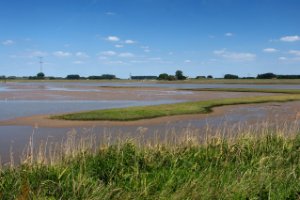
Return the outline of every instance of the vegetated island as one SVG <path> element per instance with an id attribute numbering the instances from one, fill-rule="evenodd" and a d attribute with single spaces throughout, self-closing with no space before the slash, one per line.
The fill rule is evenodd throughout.
<path id="1" fill-rule="evenodd" d="M 265 96 L 234 98 L 220 99 L 203 101 L 193 102 L 188 102 L 171 104 L 167 104 L 151 106 L 142 106 L 122 108 L 108 109 L 91 111 L 72 113 L 67 114 L 50 116 L 51 119 L 74 120 L 92 121 L 95 120 L 122 121 L 128 121 L 146 119 L 168 116 L 190 114 L 198 114 L 211 112 L 214 107 L 224 106 L 229 105 L 248 104 L 252 104 L 274 102 L 282 102 L 295 101 L 300 100 L 300 96 L 299 91 L 292 91 L 286 90 L 284 95 Z M 285 91 L 280 90 L 280 94 Z M 260 90 L 261 93 L 264 90 Z"/>

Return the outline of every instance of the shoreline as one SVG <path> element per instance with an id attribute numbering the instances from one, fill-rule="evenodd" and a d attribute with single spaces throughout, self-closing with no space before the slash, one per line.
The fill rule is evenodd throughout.
<path id="1" fill-rule="evenodd" d="M 197 114 L 191 114 L 172 116 L 167 116 L 149 119 L 144 119 L 132 121 L 78 121 L 54 119 L 49 119 L 50 115 L 38 115 L 22 117 L 17 118 L 13 119 L 0 121 L 0 126 L 30 126 L 35 127 L 58 128 L 87 127 L 100 126 L 104 126 L 111 127 L 116 126 L 120 127 L 129 126 L 142 126 L 157 125 L 178 122 L 178 121 L 199 120 L 204 119 L 210 117 L 225 116 L 237 110 L 242 109 L 250 109 L 257 108 L 259 104 L 243 104 L 241 105 L 230 105 L 218 107 L 213 108 L 211 113 Z M 260 103 L 258 108 L 262 108 L 268 106 L 283 106 L 281 113 L 277 113 L 277 115 L 284 116 L 285 120 L 294 120 L 300 119 L 300 101 L 295 101 L 291 102 L 287 102 L 281 103 L 276 102 L 266 103 Z M 294 111 L 294 113 L 289 113 L 285 112 L 284 106 L 288 106 L 290 111 Z M 277 116 L 270 115 L 267 117 L 271 119 Z"/>

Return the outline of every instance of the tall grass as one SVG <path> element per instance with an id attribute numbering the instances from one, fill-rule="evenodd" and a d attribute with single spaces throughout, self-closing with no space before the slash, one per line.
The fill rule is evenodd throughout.
<path id="1" fill-rule="evenodd" d="M 224 129 L 212 130 L 208 128 L 203 132 L 196 130 L 186 129 L 179 135 L 170 133 L 164 138 L 154 137 L 150 140 L 146 140 L 142 128 L 140 136 L 133 139 L 123 140 L 113 140 L 108 136 L 98 144 L 94 136 L 77 139 L 76 132 L 70 132 L 68 138 L 61 143 L 51 145 L 46 142 L 35 148 L 31 139 L 21 165 L 14 167 L 2 167 L 0 171 L 0 199 L 300 199 L 300 138 L 298 125 L 276 125 L 271 128 L 269 124 L 245 129 L 233 127 L 238 134 L 227 135 L 234 129 Z"/>

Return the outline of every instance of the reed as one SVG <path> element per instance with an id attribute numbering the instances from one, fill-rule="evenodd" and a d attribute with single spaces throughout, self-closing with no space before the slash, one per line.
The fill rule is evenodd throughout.
<path id="1" fill-rule="evenodd" d="M 141 127 L 139 136 L 132 138 L 113 138 L 108 134 L 97 141 L 94 134 L 85 138 L 79 137 L 75 131 L 68 132 L 68 137 L 60 143 L 50 144 L 46 142 L 35 147 L 33 142 L 28 145 L 29 153 L 24 155 L 23 161 L 20 166 L 8 167 L 3 166 L 0 170 L 0 199 L 299 199 L 300 189 L 300 145 L 299 126 L 298 122 L 292 123 L 271 124 L 265 123 L 255 126 L 239 126 L 216 128 L 207 127 L 202 130 L 187 128 L 179 133 L 173 130 L 168 130 L 166 134 L 156 135 L 149 139 L 145 139 L 146 130 Z"/>

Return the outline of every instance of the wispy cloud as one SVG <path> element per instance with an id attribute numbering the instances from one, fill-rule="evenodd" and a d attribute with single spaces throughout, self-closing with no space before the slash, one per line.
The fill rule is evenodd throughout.
<path id="1" fill-rule="evenodd" d="M 76 55 L 76 57 L 83 58 L 89 58 L 89 55 L 84 52 L 78 52 L 74 55 Z"/>
<path id="2" fill-rule="evenodd" d="M 114 51 L 104 51 L 100 53 L 100 55 L 105 56 L 114 56 L 118 54 Z"/>
<path id="3" fill-rule="evenodd" d="M 107 11 L 109 12 L 105 12 L 105 15 L 109 16 L 113 16 L 118 15 L 114 12 L 113 12 Z"/>
<path id="4" fill-rule="evenodd" d="M 256 55 L 252 53 L 238 52 L 232 52 L 225 50 L 227 49 L 223 49 L 221 50 L 217 50 L 213 52 L 216 55 L 229 60 L 234 61 L 251 61 L 255 60 L 256 56 Z"/>
<path id="5" fill-rule="evenodd" d="M 14 45 L 16 43 L 12 40 L 6 40 L 2 42 L 3 45 L 8 46 Z"/>
<path id="6" fill-rule="evenodd" d="M 150 47 L 148 46 L 141 46 L 141 48 L 142 48 L 144 52 L 148 53 L 151 52 Z"/>
<path id="7" fill-rule="evenodd" d="M 105 64 L 114 65 L 125 65 L 127 64 L 123 61 L 117 60 L 113 60 L 115 61 L 109 61 L 105 62 Z"/>
<path id="8" fill-rule="evenodd" d="M 225 33 L 226 38 L 227 37 L 231 37 L 235 35 L 234 34 L 230 32 L 229 32 Z"/>
<path id="9" fill-rule="evenodd" d="M 299 56 L 300 58 L 300 50 L 290 50 L 289 53 L 290 54 L 297 56 Z"/>
<path id="10" fill-rule="evenodd" d="M 193 61 L 190 60 L 186 60 L 183 62 L 187 63 L 191 63 Z"/>
<path id="11" fill-rule="evenodd" d="M 72 53 L 68 52 L 60 51 L 55 51 L 57 52 L 53 52 L 53 55 L 57 57 L 68 57 L 72 56 Z"/>
<path id="12" fill-rule="evenodd" d="M 273 53 L 278 52 L 278 50 L 274 48 L 267 48 L 263 49 L 263 52 L 268 53 Z"/>
<path id="13" fill-rule="evenodd" d="M 129 39 L 127 40 L 125 40 L 124 43 L 127 44 L 133 44 L 137 42 Z"/>
<path id="14" fill-rule="evenodd" d="M 279 57 L 278 59 L 282 61 L 287 60 L 287 58 L 285 57 Z"/>
<path id="15" fill-rule="evenodd" d="M 73 61 L 73 64 L 78 64 L 76 65 L 84 64 L 84 62 L 79 60 L 75 61 Z"/>
<path id="16" fill-rule="evenodd" d="M 48 55 L 48 53 L 43 51 L 35 50 L 37 51 L 32 51 L 28 52 L 28 57 L 43 57 Z"/>
<path id="17" fill-rule="evenodd" d="M 112 42 L 116 42 L 120 41 L 120 38 L 116 36 L 110 36 L 106 37 L 106 40 Z"/>
<path id="18" fill-rule="evenodd" d="M 121 53 L 120 52 L 119 57 L 128 58 L 136 56 L 132 53 L 128 52 L 123 52 L 125 53 Z"/>
<path id="19" fill-rule="evenodd" d="M 294 36 L 285 36 L 280 38 L 280 41 L 287 42 L 295 42 L 300 40 L 300 36 L 296 35 L 292 35 Z"/>
<path id="20" fill-rule="evenodd" d="M 116 48 L 123 48 L 125 46 L 118 44 L 114 45 Z"/>

